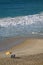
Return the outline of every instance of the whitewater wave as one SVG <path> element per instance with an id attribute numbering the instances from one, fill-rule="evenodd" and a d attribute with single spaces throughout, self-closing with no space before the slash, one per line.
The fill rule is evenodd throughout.
<path id="1" fill-rule="evenodd" d="M 38 34 L 38 32 L 32 32 L 32 34 Z"/>
<path id="2" fill-rule="evenodd" d="M 43 35 L 43 13 L 38 13 L 40 14 L 37 14 L 25 16 L 13 17 L 14 18 L 10 17 L 4 18 L 0 18 L 0 36 L 5 37 L 16 36 L 20 36 L 18 35 L 22 36 L 26 36 L 25 35 L 27 36 L 31 34 L 34 35 L 39 35 L 37 34 L 42 35 Z"/>
<path id="3" fill-rule="evenodd" d="M 4 18 L 0 18 L 0 27 L 4 27 L 13 26 L 20 25 L 24 26 L 25 25 L 38 24 L 43 24 L 43 13 L 38 13 L 40 14 L 37 14 L 25 16 L 13 17 L 14 18 L 10 17 Z"/>

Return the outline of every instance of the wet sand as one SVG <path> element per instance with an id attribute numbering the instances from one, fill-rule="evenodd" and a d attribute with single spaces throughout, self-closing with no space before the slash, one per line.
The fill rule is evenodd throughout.
<path id="1" fill-rule="evenodd" d="M 19 44 L 25 40 L 25 38 L 19 37 L 14 37 L 16 38 L 13 37 L 11 38 L 5 38 L 4 40 L 0 41 L 0 51 L 8 50 L 9 49 L 14 46 Z"/>
<path id="2" fill-rule="evenodd" d="M 36 38 L 38 39 L 32 38 L 19 38 L 21 37 L 17 38 L 7 39 L 7 40 L 6 42 L 5 40 L 5 44 L 8 40 L 8 43 L 10 42 L 10 46 L 12 43 L 12 41 L 14 45 L 9 48 L 10 49 L 5 50 L 5 52 L 7 51 L 11 51 L 13 53 L 11 54 L 16 54 L 16 56 L 20 56 L 25 55 L 23 56 L 27 55 L 31 55 L 36 54 L 43 53 L 43 39 L 40 39 Z M 15 46 L 15 41 L 17 41 L 17 44 Z M 0 55 L 2 53 L 1 51 Z M 19 42 L 18 43 L 18 41 L 19 41 Z M 4 53 L 4 54 L 5 54 L 6 53 Z"/>

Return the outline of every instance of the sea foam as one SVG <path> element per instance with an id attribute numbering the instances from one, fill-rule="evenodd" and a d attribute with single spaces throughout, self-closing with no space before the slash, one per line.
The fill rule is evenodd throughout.
<path id="1" fill-rule="evenodd" d="M 24 26 L 25 25 L 38 24 L 43 24 L 43 13 L 38 13 L 40 14 L 29 15 L 25 16 L 13 17 L 14 18 L 10 17 L 4 18 L 0 18 L 0 26 L 3 27 L 13 26 L 20 25 Z"/>

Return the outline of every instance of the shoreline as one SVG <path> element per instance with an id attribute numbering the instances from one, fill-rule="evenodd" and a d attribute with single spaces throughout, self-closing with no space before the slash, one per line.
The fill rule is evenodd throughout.
<path id="1" fill-rule="evenodd" d="M 2 41 L 0 41 L 0 45 L 1 43 L 0 48 L 0 52 L 6 51 L 17 45 L 21 44 L 22 42 L 28 39 L 37 39 L 35 40 L 40 39 L 40 40 L 43 39 L 42 37 L 21 37 L 17 36 L 19 37 L 12 37 L 6 38 Z M 9 47 L 1 50 L 1 48 L 3 48 L 4 46 L 4 44 L 6 48 L 7 45 Z M 10 45 L 11 45 L 11 46 L 10 47 Z M 1 47 L 1 46 L 2 46 L 2 47 Z"/>
<path id="2" fill-rule="evenodd" d="M 0 52 L 0 56 L 2 56 L 3 57 L 3 55 L 5 56 L 5 54 L 7 51 L 11 51 L 12 52 L 12 54 L 14 54 L 19 57 L 19 56 L 27 56 L 28 55 L 40 54 L 40 53 L 43 53 L 43 39 L 39 39 L 37 38 L 37 39 L 36 38 L 21 38 L 21 39 L 23 39 L 23 41 L 16 45 L 15 45 L 10 48 L 8 50 L 2 51 Z M 18 39 L 16 38 L 16 40 L 20 40 L 20 38 Z M 12 40 L 14 40 L 14 38 L 12 38 Z M 11 40 L 11 39 L 10 39 Z M 10 42 L 11 42 L 11 41 Z"/>

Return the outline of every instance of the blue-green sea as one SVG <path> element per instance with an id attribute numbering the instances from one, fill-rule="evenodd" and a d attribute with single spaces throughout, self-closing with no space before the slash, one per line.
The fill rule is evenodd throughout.
<path id="1" fill-rule="evenodd" d="M 19 36 L 26 36 L 24 35 L 28 36 L 30 34 L 36 34 L 40 33 L 40 35 L 43 35 L 43 1 L 41 0 L 42 1 L 38 0 L 0 0 L 0 36 L 5 37 Z"/>
<path id="2" fill-rule="evenodd" d="M 0 42 L 3 40 L 5 39 L 3 38 L 14 37 L 20 36 L 23 37 L 32 37 L 30 36 L 37 37 L 43 37 L 43 0 L 0 0 Z M 1 44 L 2 43 L 0 43 L 0 44 Z"/>

